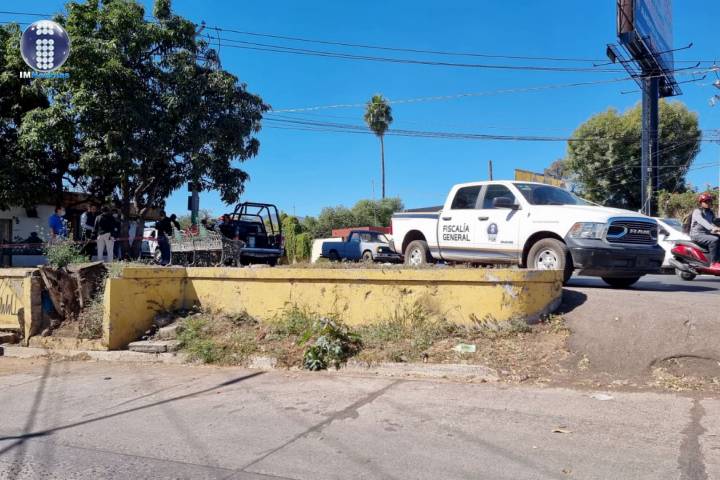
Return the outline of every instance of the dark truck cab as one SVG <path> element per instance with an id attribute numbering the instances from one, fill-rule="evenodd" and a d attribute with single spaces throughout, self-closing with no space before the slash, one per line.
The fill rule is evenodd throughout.
<path id="1" fill-rule="evenodd" d="M 284 254 L 284 244 L 279 213 L 276 205 L 263 203 L 245 202 L 237 205 L 232 213 L 223 216 L 224 220 L 218 227 L 220 232 L 227 240 L 231 251 L 225 258 L 232 258 L 237 264 L 255 264 L 259 263 L 274 266 Z"/>

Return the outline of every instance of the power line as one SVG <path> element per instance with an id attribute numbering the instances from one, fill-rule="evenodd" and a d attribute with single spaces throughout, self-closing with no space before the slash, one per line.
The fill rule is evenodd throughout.
<path id="1" fill-rule="evenodd" d="M 492 54 L 472 52 L 463 52 L 443 50 L 413 48 L 377 45 L 329 40 L 316 39 L 272 33 L 263 33 L 216 26 L 210 26 L 213 30 L 248 36 L 315 44 L 347 47 L 374 50 L 445 56 L 463 57 L 486 58 L 539 61 L 572 62 L 578 63 L 582 62 L 591 63 L 605 60 L 585 58 L 573 58 L 554 56 L 538 56 L 520 55 Z M 46 17 L 50 15 L 33 12 L 20 12 L 0 11 L 0 14 L 20 15 L 42 17 Z M 247 42 L 231 39 L 224 39 L 257 46 L 272 47 L 279 47 L 276 45 L 271 45 Z"/>
<path id="2" fill-rule="evenodd" d="M 473 92 L 445 95 L 441 95 L 392 100 L 388 100 L 388 104 L 403 104 L 427 102 L 452 100 L 463 98 L 490 96 L 504 94 L 520 93 L 546 90 L 578 87 L 595 85 L 617 83 L 632 80 L 631 76 L 611 79 L 591 81 L 542 85 L 530 87 L 507 88 L 481 92 Z M 288 108 L 272 110 L 273 113 L 281 113 L 302 112 L 329 109 L 352 108 L 365 108 L 366 102 L 361 103 L 345 103 L 292 108 Z"/>
<path id="3" fill-rule="evenodd" d="M 573 62 L 578 63 L 587 62 L 591 63 L 596 62 L 606 62 L 606 59 L 579 58 L 552 56 L 539 56 L 495 54 L 426 49 L 356 43 L 333 40 L 310 39 L 310 38 L 273 33 L 265 33 L 221 27 L 217 26 L 216 29 L 226 32 L 249 36 L 318 44 L 387 51 L 449 56 L 489 58 L 521 60 L 537 60 L 563 62 Z M 679 63 L 699 63 L 695 60 L 673 60 Z M 705 60 L 700 63 L 710 63 L 710 60 Z"/>
<path id="4" fill-rule="evenodd" d="M 314 44 L 338 46 L 374 50 L 445 56 L 504 59 L 517 60 L 544 61 L 584 63 L 606 62 L 606 59 L 574 57 L 518 55 L 514 54 L 498 54 L 418 48 L 347 42 L 348 41 L 318 39 L 274 33 L 257 32 L 233 28 L 217 26 L 208 26 L 214 30 L 247 36 Z M 34 12 L 0 11 L 0 14 L 41 17 L 48 17 L 52 15 Z M 697 63 L 697 60 L 674 60 L 679 63 Z M 708 60 L 702 60 L 699 62 L 711 62 Z M 231 39 L 226 39 L 230 41 L 238 41 Z"/>
<path id="5" fill-rule="evenodd" d="M 588 67 L 569 67 L 522 65 L 499 65 L 462 63 L 401 58 L 381 57 L 329 51 L 315 50 L 291 47 L 283 45 L 250 42 L 228 38 L 221 38 L 218 32 L 223 31 L 243 35 L 318 44 L 419 54 L 491 58 L 497 58 L 513 60 L 528 60 L 535 61 L 540 60 L 560 62 L 582 62 L 597 61 L 593 59 L 547 56 L 505 55 L 468 52 L 458 52 L 397 47 L 312 39 L 285 35 L 254 32 L 216 26 L 209 26 L 217 32 L 218 50 L 223 46 L 251 50 L 299 55 L 304 55 L 354 60 L 452 67 L 530 71 L 583 72 L 620 72 L 620 69 L 600 68 L 596 65 Z M 50 15 L 33 12 L 22 12 L 0 11 L 1 14 L 21 15 L 46 17 Z M 207 35 L 202 36 L 214 42 L 217 38 Z M 221 40 L 234 43 L 232 45 L 222 44 Z"/>
<path id="6" fill-rule="evenodd" d="M 622 72 L 624 70 L 613 68 L 614 69 L 591 67 L 568 67 L 521 65 L 510 65 L 463 63 L 390 57 L 384 57 L 318 50 L 290 47 L 280 45 L 241 41 L 221 37 L 222 42 L 234 42 L 232 43 L 221 43 L 224 47 L 268 52 L 342 59 L 389 63 L 464 68 L 533 71 L 559 72 L 612 73 Z M 214 40 L 212 36 L 200 35 L 208 39 Z"/>
<path id="7" fill-rule="evenodd" d="M 580 138 L 553 136 L 529 135 L 505 135 L 481 133 L 451 132 L 415 130 L 400 129 L 392 128 L 385 133 L 389 136 L 398 136 L 436 138 L 484 140 L 533 141 L 552 142 L 556 141 L 569 142 L 589 142 L 612 137 L 586 137 Z M 280 124 L 286 127 L 302 127 L 302 130 L 308 130 L 345 133 L 360 132 L 366 134 L 375 135 L 366 126 L 352 124 L 322 121 L 277 115 L 273 117 L 265 117 L 266 121 L 272 124 Z M 624 136 L 613 139 L 624 142 L 636 142 L 640 139 L 634 138 L 630 139 Z M 704 141 L 711 141 L 709 138 Z"/>
<path id="8" fill-rule="evenodd" d="M 428 102 L 453 100 L 463 98 L 490 96 L 505 94 L 522 93 L 548 90 L 589 86 L 617 83 L 634 80 L 633 77 L 626 76 L 609 79 L 590 81 L 566 83 L 550 84 L 527 87 L 507 88 L 481 92 L 473 92 L 435 96 L 428 96 L 394 100 L 390 99 L 386 101 L 390 104 L 404 104 Z M 275 109 L 268 113 L 286 113 L 305 112 L 329 109 L 358 108 L 363 108 L 367 106 L 366 102 L 359 103 L 346 103 L 330 104 L 301 107 Z M 677 72 L 678 75 L 696 75 L 711 72 L 717 72 L 720 68 L 716 67 L 710 67 L 712 68 L 681 72 Z M 646 78 L 651 78 L 654 76 L 649 76 Z"/>
<path id="9" fill-rule="evenodd" d="M 573 58 L 549 56 L 538 56 L 487 54 L 485 53 L 465 52 L 399 47 L 375 45 L 337 41 L 314 39 L 278 34 L 254 32 L 227 28 L 218 27 L 221 31 L 250 36 L 319 44 L 388 51 L 449 56 L 489 58 L 525 60 L 538 60 L 568 62 L 594 62 L 603 60 L 584 58 Z"/>
<path id="10" fill-rule="evenodd" d="M 0 14 L 14 15 L 25 16 L 44 17 L 45 18 L 52 16 L 53 15 L 47 14 L 36 13 L 28 12 L 22 12 L 4 11 L 0 11 Z"/>

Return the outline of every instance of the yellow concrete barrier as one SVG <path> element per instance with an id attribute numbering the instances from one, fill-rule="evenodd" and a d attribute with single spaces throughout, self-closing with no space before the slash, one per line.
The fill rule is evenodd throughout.
<path id="1" fill-rule="evenodd" d="M 428 312 L 458 324 L 471 325 L 491 320 L 501 322 L 517 317 L 532 321 L 556 308 L 561 301 L 562 283 L 561 273 L 549 271 L 466 269 L 398 269 L 242 268 L 159 268 L 127 267 L 120 278 L 108 280 L 105 296 L 104 346 L 111 349 L 122 348 L 149 328 L 153 317 L 157 312 L 195 305 L 229 313 L 245 312 L 260 319 L 272 318 L 294 305 L 322 315 L 337 315 L 350 325 L 361 325 L 401 315 L 419 304 Z"/>
<path id="2" fill-rule="evenodd" d="M 136 340 L 151 326 L 154 316 L 159 312 L 174 310 L 186 306 L 185 297 L 185 286 L 187 282 L 187 274 L 185 268 L 145 268 L 129 267 L 124 269 L 122 278 L 109 278 L 106 284 L 104 297 L 103 338 L 102 345 L 112 350 L 126 347 L 131 342 Z"/>
<path id="3" fill-rule="evenodd" d="M 24 339 L 39 332 L 42 322 L 41 284 L 37 269 L 27 268 L 5 268 L 0 270 L 0 329 L 15 330 L 22 334 Z"/>

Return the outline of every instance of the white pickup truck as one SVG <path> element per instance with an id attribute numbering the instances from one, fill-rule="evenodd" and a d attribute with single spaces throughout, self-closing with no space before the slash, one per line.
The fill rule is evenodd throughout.
<path id="1" fill-rule="evenodd" d="M 417 266 L 437 261 L 483 264 L 516 264 L 526 268 L 562 270 L 566 282 L 576 269 L 583 275 L 600 276 L 609 285 L 620 288 L 632 286 L 642 275 L 659 272 L 665 252 L 657 243 L 658 229 L 656 221 L 649 217 L 629 211 L 598 206 L 588 202 L 561 188 L 532 182 L 490 181 L 455 185 L 450 191 L 444 206 L 398 212 L 391 218 L 395 251 L 403 253 L 406 265 Z"/>

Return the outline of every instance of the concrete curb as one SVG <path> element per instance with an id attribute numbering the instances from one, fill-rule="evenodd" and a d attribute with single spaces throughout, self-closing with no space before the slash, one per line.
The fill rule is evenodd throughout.
<path id="1" fill-rule="evenodd" d="M 499 375 L 494 369 L 481 365 L 458 364 L 408 363 L 400 363 L 384 362 L 371 364 L 367 362 L 352 360 L 338 370 L 330 369 L 324 372 L 334 374 L 355 374 L 394 377 L 404 377 L 450 379 L 480 382 L 499 382 Z M 165 353 L 144 353 L 129 351 L 55 350 L 6 344 L 0 346 L 0 356 L 15 358 L 43 358 L 58 357 L 70 360 L 87 360 L 132 363 L 167 364 L 189 364 L 186 354 L 177 352 Z M 247 368 L 254 370 L 277 371 L 288 371 L 288 369 L 276 366 L 278 361 L 273 357 L 255 356 L 250 358 Z"/>
<path id="2" fill-rule="evenodd" d="M 482 365 L 460 364 L 407 363 L 400 363 L 384 362 L 373 364 L 351 360 L 337 372 L 340 373 L 359 373 L 365 375 L 372 375 L 398 377 L 446 378 L 485 382 L 499 382 L 499 376 L 495 370 Z"/>
<path id="3" fill-rule="evenodd" d="M 186 355 L 182 353 L 160 353 L 156 354 L 127 351 L 70 350 L 71 349 L 49 349 L 33 347 L 24 347 L 8 344 L 0 345 L 0 356 L 15 358 L 32 358 L 59 357 L 74 360 L 85 360 L 108 361 L 134 363 L 150 363 L 181 364 L 186 363 L 187 359 Z"/>

